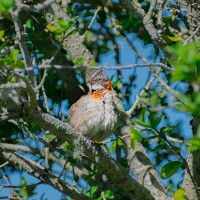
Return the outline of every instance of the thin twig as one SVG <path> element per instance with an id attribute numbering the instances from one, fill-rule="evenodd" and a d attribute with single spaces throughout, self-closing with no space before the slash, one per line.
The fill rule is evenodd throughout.
<path id="1" fill-rule="evenodd" d="M 2 169 L 5 175 L 3 177 L 6 181 L 9 187 L 11 184 L 9 177 L 7 174 L 5 169 Z M 18 195 L 13 188 L 10 188 L 10 194 L 11 194 L 18 197 Z M 20 196 L 19 198 L 21 199 Z"/>
<path id="2" fill-rule="evenodd" d="M 59 179 L 60 179 L 65 170 L 66 164 L 67 166 L 68 161 L 66 160 L 61 172 L 58 178 Z"/>
<path id="3" fill-rule="evenodd" d="M 185 41 L 183 45 L 184 46 L 186 46 L 198 32 L 200 28 L 200 22 L 196 29 Z"/>
<path id="4" fill-rule="evenodd" d="M 182 140 L 168 136 L 165 137 L 170 141 L 182 144 L 186 144 L 187 146 L 191 146 L 191 144 L 183 140 Z"/>
<path id="5" fill-rule="evenodd" d="M 22 200 L 22 198 L 14 196 L 3 196 L 1 197 L 0 198 L 1 199 L 6 200 L 6 199 L 10 200 L 14 199 L 12 200 Z"/>
<path id="6" fill-rule="evenodd" d="M 94 15 L 88 27 L 88 29 L 90 29 L 93 23 L 96 18 L 98 12 L 102 9 L 101 6 L 98 6 L 97 10 L 96 10 Z"/>
<path id="7" fill-rule="evenodd" d="M 41 81 L 37 87 L 36 90 L 38 90 L 43 86 L 45 81 L 48 74 L 47 73 L 47 69 L 45 68 L 43 76 Z"/>
<path id="8" fill-rule="evenodd" d="M 96 11 L 95 12 L 93 17 L 88 27 L 88 30 L 86 30 L 84 34 L 83 33 L 83 37 L 86 35 L 87 31 L 89 30 L 94 22 L 99 11 L 102 9 L 101 6 L 98 6 Z"/>
<path id="9" fill-rule="evenodd" d="M 104 67 L 98 66 L 92 68 L 94 69 L 98 69 L 113 70 L 130 69 L 138 67 L 146 67 L 150 66 L 155 67 L 160 67 L 165 70 L 171 71 L 175 69 L 170 67 L 162 63 L 144 63 L 142 64 L 132 64 L 124 66 L 102 66 Z M 44 66 L 38 66 L 38 69 L 56 69 L 60 70 L 65 69 L 80 69 L 84 67 L 77 66 L 73 66 L 59 65 L 46 65 Z M 25 70 L 19 69 L 15 69 L 15 71 L 19 72 L 23 72 Z M 32 71 L 34 69 L 32 68 L 33 67 L 25 69 L 28 71 Z M 85 66 L 85 68 L 89 68 L 91 67 Z"/>
<path id="10" fill-rule="evenodd" d="M 3 188 L 24 188 L 36 186 L 42 183 L 42 181 L 40 181 L 40 182 L 27 185 L 23 185 L 17 186 L 18 185 L 14 186 L 14 185 L 3 186 Z"/>
<path id="11" fill-rule="evenodd" d="M 2 168 L 9 164 L 9 162 L 7 160 L 6 162 L 0 165 L 0 168 Z"/>
<path id="12" fill-rule="evenodd" d="M 137 49 L 133 43 L 126 35 L 123 31 L 121 31 L 119 32 L 123 35 L 121 36 L 125 36 L 124 37 L 130 46 L 135 52 L 138 56 L 145 64 L 150 64 L 148 62 Z"/>
<path id="13" fill-rule="evenodd" d="M 105 191 L 101 192 L 102 199 L 105 200 L 106 200 L 106 197 L 104 192 Z"/>
<path id="14" fill-rule="evenodd" d="M 42 92 L 44 97 L 44 101 L 46 106 L 46 110 L 49 114 L 50 112 L 50 110 L 48 104 L 48 98 L 45 91 L 44 85 L 42 85 Z"/>

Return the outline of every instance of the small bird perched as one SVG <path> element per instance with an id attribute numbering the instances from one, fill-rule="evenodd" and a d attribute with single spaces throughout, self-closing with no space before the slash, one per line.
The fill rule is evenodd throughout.
<path id="1" fill-rule="evenodd" d="M 115 104 L 113 99 L 112 88 L 111 82 L 102 70 L 91 70 L 90 79 L 88 82 L 91 84 L 90 92 L 86 95 L 81 97 L 77 102 L 72 105 L 69 111 L 69 122 L 72 127 L 79 132 L 89 138 L 97 142 L 103 141 L 105 139 L 110 136 L 110 135 L 115 129 L 118 121 L 118 117 Z"/>

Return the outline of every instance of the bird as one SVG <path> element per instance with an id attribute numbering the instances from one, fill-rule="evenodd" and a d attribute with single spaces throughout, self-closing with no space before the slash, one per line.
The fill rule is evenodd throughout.
<path id="1" fill-rule="evenodd" d="M 96 70 L 92 69 L 90 73 L 89 79 L 88 81 L 90 85 L 90 89 L 89 93 L 83 96 L 69 108 L 69 123 L 75 130 L 92 140 L 96 142 L 102 142 L 111 135 L 116 128 L 118 121 L 118 117 L 117 108 L 114 101 L 111 82 L 103 70 Z"/>

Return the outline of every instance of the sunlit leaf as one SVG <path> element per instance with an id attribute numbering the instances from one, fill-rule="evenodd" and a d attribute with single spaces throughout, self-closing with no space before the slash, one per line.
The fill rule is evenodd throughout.
<path id="1" fill-rule="evenodd" d="M 18 58 L 19 52 L 19 50 L 15 49 L 12 53 L 12 58 L 14 61 Z"/>
<path id="2" fill-rule="evenodd" d="M 104 193 L 105 197 L 111 199 L 113 199 L 114 195 L 113 197 L 113 191 L 111 190 L 105 190 Z"/>
<path id="3" fill-rule="evenodd" d="M 95 66 L 95 61 L 93 60 L 92 59 L 89 63 L 89 67 L 91 67 Z"/>
<path id="4" fill-rule="evenodd" d="M 96 186 L 92 186 L 90 189 L 90 196 L 92 196 L 96 191 L 99 187 L 99 185 L 94 185 Z"/>
<path id="5" fill-rule="evenodd" d="M 59 30 L 59 28 L 55 26 L 51 25 L 53 26 L 50 25 L 48 25 L 46 26 L 49 31 L 51 32 L 55 32 Z"/>
<path id="6" fill-rule="evenodd" d="M 184 188 L 180 188 L 175 192 L 174 197 L 174 199 L 177 200 L 186 200 L 187 199 L 186 192 Z"/>
<path id="7" fill-rule="evenodd" d="M 119 146 L 123 146 L 124 145 L 121 139 L 119 138 L 118 137 L 117 143 Z"/>
<path id="8" fill-rule="evenodd" d="M 29 18 L 26 22 L 26 26 L 28 30 L 29 33 L 34 33 L 35 29 L 33 23 L 34 22 L 30 19 Z"/>
<path id="9" fill-rule="evenodd" d="M 1 2 L 0 2 L 4 7 L 4 8 L 8 10 L 9 9 L 14 5 L 14 0 L 1 0 Z"/>
<path id="10" fill-rule="evenodd" d="M 76 64 L 80 66 L 81 65 L 83 64 L 85 59 L 82 57 L 80 59 L 79 57 L 76 61 Z"/>
<path id="11" fill-rule="evenodd" d="M 56 138 L 56 136 L 54 135 L 45 135 L 45 138 L 49 140 L 52 140 Z"/>
<path id="12" fill-rule="evenodd" d="M 133 125 L 131 128 L 131 135 L 137 140 L 142 140 L 143 138 L 143 136 L 139 133 L 141 132 L 137 131 L 135 127 Z"/>
<path id="13" fill-rule="evenodd" d="M 191 145 L 187 147 L 190 151 L 200 150 L 200 138 L 196 136 L 194 136 L 193 139 L 189 139 L 187 142 Z"/>
<path id="14" fill-rule="evenodd" d="M 4 30 L 0 30 L 0 40 L 2 40 L 2 38 L 5 32 Z"/>
<path id="15" fill-rule="evenodd" d="M 24 187 L 20 188 L 19 193 L 20 195 L 24 197 L 24 199 L 28 200 L 29 198 L 35 194 L 34 191 L 36 187 L 37 186 L 27 186 L 27 181 L 22 177 L 21 182 L 21 186 L 25 186 L 27 187 Z"/>
<path id="16" fill-rule="evenodd" d="M 110 148 L 110 152 L 113 153 L 115 151 L 117 142 L 115 141 L 111 144 Z"/>
<path id="17" fill-rule="evenodd" d="M 130 140 L 131 148 L 134 149 L 135 149 L 136 141 L 136 140 L 133 136 L 132 138 L 132 134 Z"/>
<path id="18" fill-rule="evenodd" d="M 181 37 L 177 35 L 178 36 L 167 36 L 171 41 L 176 42 L 181 40 L 182 38 Z"/>

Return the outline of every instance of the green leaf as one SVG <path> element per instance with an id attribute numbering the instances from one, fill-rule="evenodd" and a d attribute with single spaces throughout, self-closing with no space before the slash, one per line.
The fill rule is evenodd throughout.
<path id="1" fill-rule="evenodd" d="M 188 105 L 192 104 L 192 103 L 191 99 L 184 94 L 173 90 L 169 91 L 171 92 L 171 94 L 179 100 L 186 105 Z"/>
<path id="2" fill-rule="evenodd" d="M 171 41 L 176 42 L 181 40 L 181 37 L 177 35 L 178 36 L 167 36 Z"/>
<path id="3" fill-rule="evenodd" d="M 134 126 L 132 126 L 131 129 L 131 134 L 134 139 L 138 140 L 142 140 L 143 138 L 143 137 L 140 133 L 140 132 L 136 130 Z"/>
<path id="4" fill-rule="evenodd" d="M 45 138 L 49 140 L 52 140 L 56 138 L 56 136 L 54 135 L 45 135 Z"/>
<path id="5" fill-rule="evenodd" d="M 189 145 L 190 143 L 191 145 L 187 147 L 190 151 L 200 150 L 200 138 L 198 136 L 194 136 L 193 139 L 189 139 L 188 141 Z"/>
<path id="6" fill-rule="evenodd" d="M 117 142 L 115 141 L 111 144 L 110 148 L 110 152 L 113 153 L 115 150 Z"/>
<path id="7" fill-rule="evenodd" d="M 121 139 L 119 138 L 118 137 L 117 143 L 119 146 L 123 146 L 124 145 Z"/>
<path id="8" fill-rule="evenodd" d="M 34 22 L 30 19 L 29 18 L 26 22 L 26 26 L 28 30 L 28 33 L 34 33 L 35 29 L 33 23 Z"/>
<path id="9" fill-rule="evenodd" d="M 145 127 L 151 127 L 150 124 L 138 119 L 135 119 L 134 121 L 135 123 Z"/>
<path id="10" fill-rule="evenodd" d="M 157 151 L 162 149 L 163 150 L 167 148 L 167 145 L 164 143 L 158 145 L 153 149 L 152 150 L 153 152 L 157 152 Z"/>
<path id="11" fill-rule="evenodd" d="M 90 180 L 95 174 L 91 173 L 92 174 L 87 175 L 85 178 L 86 181 Z"/>
<path id="12" fill-rule="evenodd" d="M 136 141 L 136 140 L 133 136 L 132 138 L 132 134 L 130 140 L 131 148 L 134 149 L 135 149 Z"/>
<path id="13" fill-rule="evenodd" d="M 112 87 L 114 88 L 118 87 L 117 86 L 121 81 L 121 79 L 118 79 L 114 84 L 113 82 Z"/>
<path id="14" fill-rule="evenodd" d="M 55 26 L 51 25 L 53 26 L 50 25 L 47 25 L 46 28 L 51 32 L 55 32 L 59 30 L 59 28 Z"/>
<path id="15" fill-rule="evenodd" d="M 91 167 L 89 165 L 83 164 L 84 167 L 90 172 L 92 172 L 93 171 Z"/>
<path id="16" fill-rule="evenodd" d="M 156 129 L 156 128 L 159 124 L 161 121 L 161 120 L 165 118 L 165 116 L 163 113 L 161 116 L 155 119 L 151 122 L 152 127 Z"/>
<path id="17" fill-rule="evenodd" d="M 14 5 L 14 0 L 1 0 L 0 4 L 1 2 L 5 9 L 6 7 L 7 11 L 9 9 Z"/>
<path id="18" fill-rule="evenodd" d="M 174 199 L 177 200 L 186 200 L 187 198 L 186 192 L 184 188 L 180 188 L 175 192 L 174 197 Z"/>
<path id="19" fill-rule="evenodd" d="M 5 32 L 4 30 L 0 30 L 0 40 L 2 40 L 2 38 Z"/>
<path id="20" fill-rule="evenodd" d="M 173 195 L 174 191 L 174 184 L 170 178 L 169 182 L 168 191 L 170 191 Z"/>
<path id="21" fill-rule="evenodd" d="M 105 190 L 104 193 L 105 197 L 108 198 L 113 199 L 114 198 L 113 193 L 113 191 L 111 190 Z"/>
<path id="22" fill-rule="evenodd" d="M 170 131 L 174 129 L 174 126 L 169 126 L 171 127 L 162 127 L 160 130 L 161 133 L 165 133 Z"/>
<path id="23" fill-rule="evenodd" d="M 92 196 L 96 191 L 99 187 L 99 185 L 94 185 L 96 186 L 92 186 L 90 189 L 90 196 Z"/>
<path id="24" fill-rule="evenodd" d="M 110 79 L 111 83 L 112 82 L 115 76 L 116 75 L 112 75 Z"/>
<path id="25" fill-rule="evenodd" d="M 95 61 L 93 60 L 92 59 L 89 63 L 89 67 L 91 67 L 95 66 Z"/>
<path id="26" fill-rule="evenodd" d="M 62 29 L 65 29 L 66 25 L 66 24 L 62 18 L 58 18 L 57 21 L 59 25 Z M 69 21 L 68 19 L 67 22 Z"/>
<path id="27" fill-rule="evenodd" d="M 26 186 L 22 188 L 20 188 L 19 193 L 19 194 L 25 198 L 27 200 L 32 196 L 35 194 L 34 191 L 36 187 L 37 186 L 27 186 L 26 188 L 27 183 L 25 179 L 22 177 L 21 182 L 21 186 Z"/>
<path id="28" fill-rule="evenodd" d="M 164 165 L 161 169 L 161 178 L 165 179 L 170 177 L 178 171 L 183 164 L 182 162 L 178 161 L 172 161 Z"/>
<path id="29" fill-rule="evenodd" d="M 84 59 L 85 58 L 81 57 L 77 59 L 76 62 L 78 66 L 82 65 L 84 63 Z"/>
<path id="30" fill-rule="evenodd" d="M 12 53 L 12 58 L 14 61 L 18 58 L 19 52 L 18 48 L 17 50 L 16 48 Z"/>

